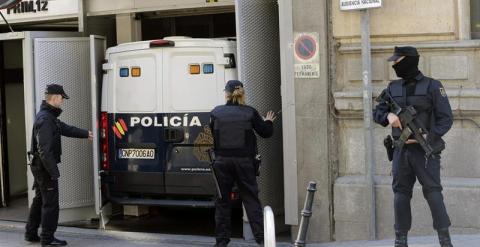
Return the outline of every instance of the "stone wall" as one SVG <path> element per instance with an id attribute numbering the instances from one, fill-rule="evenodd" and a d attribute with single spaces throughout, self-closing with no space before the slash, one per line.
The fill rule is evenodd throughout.
<path id="1" fill-rule="evenodd" d="M 452 232 L 457 233 L 480 233 L 480 218 L 476 212 L 477 204 L 480 199 L 480 167 L 478 166 L 480 141 L 480 41 L 445 41 L 431 42 L 374 44 L 372 48 L 372 58 L 374 97 L 387 86 L 388 82 L 396 77 L 391 65 L 386 60 L 391 54 L 395 45 L 411 45 L 417 47 L 421 56 L 419 67 L 425 75 L 433 77 L 441 81 L 446 89 L 455 117 L 454 125 L 445 137 L 447 147 L 442 156 L 442 180 L 446 205 L 452 221 Z M 333 88 L 334 101 L 339 129 L 338 145 L 339 149 L 339 176 L 334 183 L 334 202 L 335 240 L 368 239 L 368 216 L 364 213 L 366 209 L 364 177 L 365 164 L 363 139 L 361 63 L 360 45 L 356 44 L 338 46 L 336 57 L 336 77 Z M 382 140 L 391 129 L 376 125 L 374 145 L 376 166 L 377 226 L 378 238 L 393 238 L 393 194 L 391 188 L 391 163 L 388 162 Z M 412 204 L 414 222 L 412 230 L 413 235 L 431 234 L 433 230 L 431 216 L 418 183 L 415 188 Z"/>
<path id="2" fill-rule="evenodd" d="M 463 18 L 466 8 L 469 9 L 465 0 L 442 0 L 441 3 L 437 0 L 383 0 L 381 9 L 370 9 L 371 23 L 371 33 L 373 42 L 386 42 L 425 41 L 454 40 L 463 35 L 462 32 L 464 24 L 467 20 Z M 339 1 L 332 1 L 332 12 L 333 34 L 337 41 L 343 43 L 354 43 L 359 42 L 360 36 L 360 19 L 361 15 L 360 11 L 340 11 Z"/>

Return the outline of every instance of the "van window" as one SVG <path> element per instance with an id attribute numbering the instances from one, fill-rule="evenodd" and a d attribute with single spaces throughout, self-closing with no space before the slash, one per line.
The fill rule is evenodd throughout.
<path id="1" fill-rule="evenodd" d="M 115 86 L 115 95 L 114 100 L 117 112 L 154 112 L 157 107 L 157 86 L 156 79 L 157 75 L 156 66 L 156 57 L 152 54 L 139 54 L 137 55 L 123 56 L 118 61 L 116 65 Z"/>

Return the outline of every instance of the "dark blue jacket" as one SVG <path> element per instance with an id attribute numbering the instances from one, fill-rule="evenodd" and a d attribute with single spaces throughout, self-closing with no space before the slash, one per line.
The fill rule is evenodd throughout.
<path id="1" fill-rule="evenodd" d="M 61 162 L 61 156 L 62 152 L 61 143 L 61 136 L 80 138 L 88 138 L 89 134 L 87 130 L 80 129 L 76 127 L 68 125 L 59 120 L 58 118 L 62 112 L 61 108 L 56 108 L 43 101 L 39 111 L 36 116 L 33 128 L 32 141 L 32 149 L 31 151 L 39 157 L 44 167 L 52 179 L 58 179 L 60 176 L 57 164 Z"/>
<path id="2" fill-rule="evenodd" d="M 453 116 L 450 104 L 444 88 L 440 81 L 425 76 L 420 72 L 414 79 L 416 84 L 414 94 L 407 96 L 406 89 L 406 81 L 402 79 L 392 81 L 387 88 L 394 99 L 402 108 L 413 105 L 417 112 L 417 118 L 422 125 L 429 133 L 427 139 L 433 141 L 447 133 L 452 126 L 453 122 Z M 390 111 L 386 103 L 380 103 L 375 108 L 373 112 L 373 117 L 375 122 L 383 126 L 388 126 L 388 121 L 387 116 Z M 392 136 L 397 139 L 400 135 L 402 131 L 398 128 L 392 128 Z"/>

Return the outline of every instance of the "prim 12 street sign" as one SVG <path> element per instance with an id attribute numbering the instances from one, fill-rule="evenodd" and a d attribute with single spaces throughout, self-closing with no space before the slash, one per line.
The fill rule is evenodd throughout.
<path id="1" fill-rule="evenodd" d="M 0 10 L 7 19 L 9 23 L 21 23 L 45 21 L 67 19 L 73 19 L 78 17 L 79 7 L 78 0 L 22 0 L 18 1 L 10 0 L 0 0 Z M 0 24 L 5 23 L 0 18 Z"/>
<path id="2" fill-rule="evenodd" d="M 343 10 L 358 10 L 372 8 L 378 8 L 382 7 L 382 0 L 340 0 L 340 9 Z"/>

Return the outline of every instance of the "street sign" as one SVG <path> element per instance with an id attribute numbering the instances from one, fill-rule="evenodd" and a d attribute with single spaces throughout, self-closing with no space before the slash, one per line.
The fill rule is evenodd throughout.
<path id="1" fill-rule="evenodd" d="M 313 33 L 296 33 L 294 43 L 295 67 L 295 78 L 320 78 L 319 52 L 319 34 L 315 32 Z"/>
<path id="2" fill-rule="evenodd" d="M 343 10 L 358 10 L 372 8 L 378 8 L 382 6 L 382 0 L 340 0 L 340 9 Z"/>
<path id="3" fill-rule="evenodd" d="M 295 52 L 299 59 L 307 61 L 311 59 L 316 55 L 317 51 L 317 43 L 315 39 L 310 35 L 302 35 L 296 40 L 295 45 Z"/>
<path id="4" fill-rule="evenodd" d="M 36 22 L 63 19 L 70 19 L 77 18 L 79 14 L 79 0 L 25 0 L 21 1 L 7 0 L 0 0 L 1 12 L 6 18 L 9 23 L 19 23 Z M 3 23 L 0 18 L 0 24 L 4 24 Z M 6 2 L 9 2 L 8 7 Z"/>
<path id="5" fill-rule="evenodd" d="M 15 5 L 22 1 L 23 0 L 0 0 L 0 9 L 5 9 Z"/>

